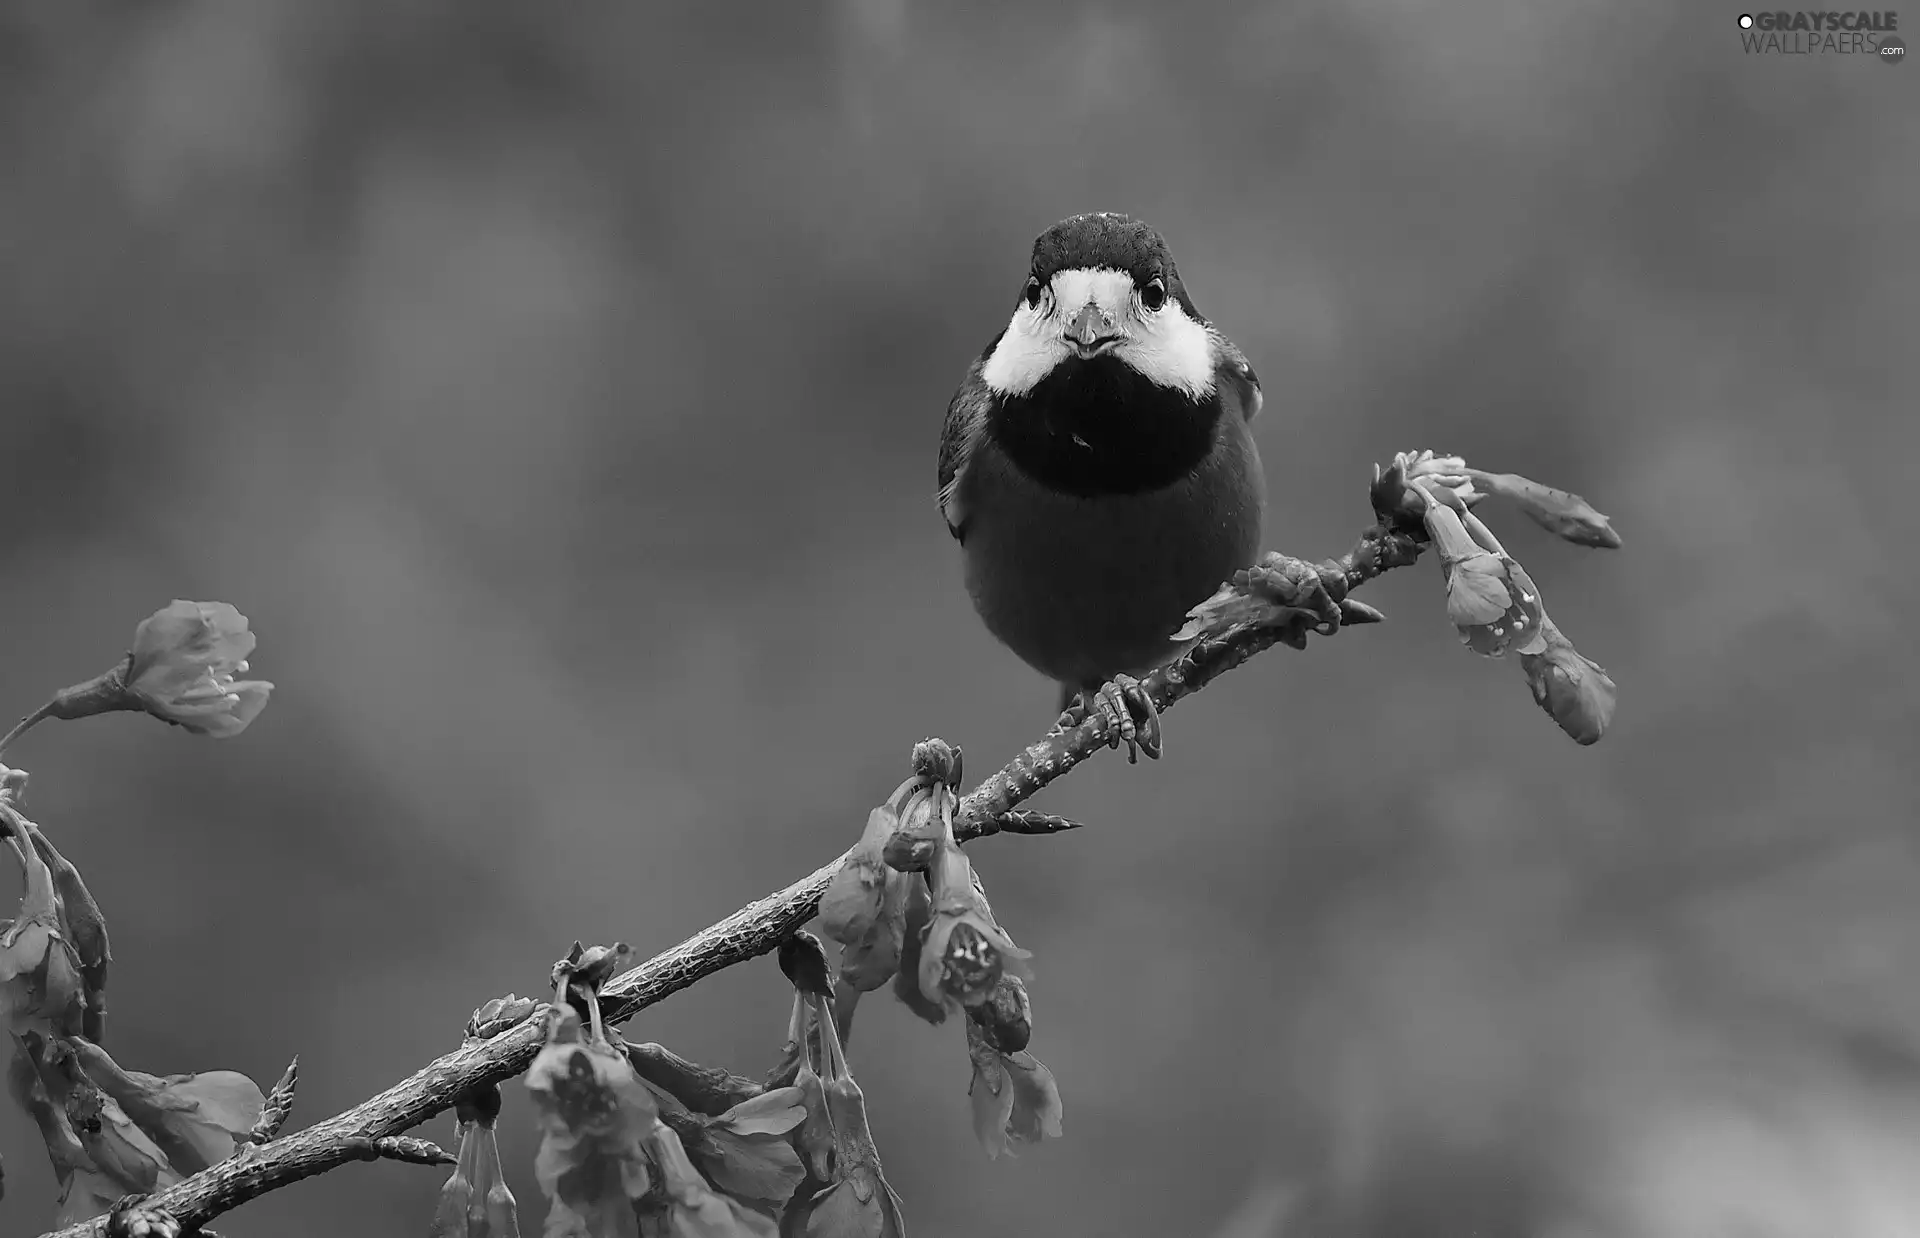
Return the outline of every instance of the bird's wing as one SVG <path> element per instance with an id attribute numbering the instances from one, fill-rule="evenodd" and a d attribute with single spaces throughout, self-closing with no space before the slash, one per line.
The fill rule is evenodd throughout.
<path id="1" fill-rule="evenodd" d="M 982 376 L 983 362 L 976 359 L 951 401 L 942 427 L 938 466 L 938 502 L 950 532 L 957 540 L 963 538 L 965 515 L 959 493 L 961 480 L 975 447 L 986 432 L 991 395 Z"/>
<path id="2" fill-rule="evenodd" d="M 1264 404 L 1260 382 L 1245 356 L 1237 346 L 1223 335 L 1215 332 L 1219 353 L 1218 367 L 1221 375 L 1239 396 L 1244 419 L 1250 422 L 1257 416 Z"/>

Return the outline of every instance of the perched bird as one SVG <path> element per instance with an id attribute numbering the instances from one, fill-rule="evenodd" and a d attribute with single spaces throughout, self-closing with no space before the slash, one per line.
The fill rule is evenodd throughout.
<path id="1" fill-rule="evenodd" d="M 1183 652 L 1171 639 L 1191 609 L 1258 554 L 1264 507 L 1264 473 L 1249 425 L 1263 404 L 1259 381 L 1241 351 L 1199 313 L 1159 232 L 1123 214 L 1094 213 L 1068 218 L 1040 234 L 1012 317 L 968 370 L 946 413 L 939 453 L 938 498 L 946 523 L 963 550 L 967 590 L 990 632 L 1030 665 L 1063 685 L 1062 709 L 1075 700 L 1113 720 L 1116 742 L 1159 756 L 1159 720 L 1137 680 Z"/>

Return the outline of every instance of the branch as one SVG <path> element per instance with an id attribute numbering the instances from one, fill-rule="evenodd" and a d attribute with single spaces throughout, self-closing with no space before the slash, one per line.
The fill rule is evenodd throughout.
<path id="1" fill-rule="evenodd" d="M 543 1044 L 543 1019 L 534 1016 L 490 1039 L 469 1042 L 365 1102 L 306 1129 L 262 1144 L 244 1143 L 232 1157 L 151 1196 L 144 1206 L 166 1210 L 188 1232 L 262 1194 L 366 1157 L 372 1141 L 397 1136 L 455 1105 L 470 1090 L 524 1074 Z M 774 950 L 815 915 L 819 899 L 844 857 L 837 857 L 807 877 L 746 907 L 610 981 L 600 990 L 609 1021 L 620 1022 L 713 973 Z M 1119 738 L 1104 714 L 1047 734 L 963 797 L 953 827 L 962 842 L 998 832 L 1022 832 L 1028 818 L 1009 815 L 1014 807 Z M 1276 642 L 1303 646 L 1310 619 L 1304 616 L 1286 627 L 1238 628 L 1199 640 L 1184 656 L 1142 681 L 1142 687 L 1162 712 Z M 1313 567 L 1333 601 L 1384 571 L 1414 563 L 1424 546 L 1423 538 L 1383 522 L 1366 531 L 1349 554 Z M 105 1238 L 105 1216 L 53 1232 L 42 1238 Z"/>

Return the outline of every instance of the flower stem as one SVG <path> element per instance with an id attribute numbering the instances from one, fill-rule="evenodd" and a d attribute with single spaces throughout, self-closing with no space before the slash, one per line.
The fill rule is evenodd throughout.
<path id="1" fill-rule="evenodd" d="M 50 700 L 32 713 L 22 718 L 0 741 L 0 754 L 4 752 L 15 740 L 40 722 L 52 716 L 55 702 Z"/>

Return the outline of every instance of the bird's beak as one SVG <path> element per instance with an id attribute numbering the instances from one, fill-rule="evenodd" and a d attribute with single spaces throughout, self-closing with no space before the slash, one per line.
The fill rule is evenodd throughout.
<path id="1" fill-rule="evenodd" d="M 1089 359 L 1109 350 L 1122 339 L 1112 316 L 1090 300 L 1078 312 L 1063 333 L 1064 339 L 1072 345 L 1080 358 Z"/>

